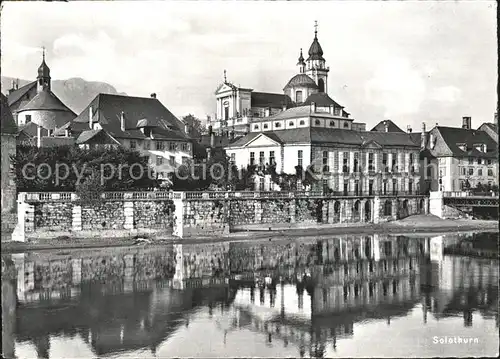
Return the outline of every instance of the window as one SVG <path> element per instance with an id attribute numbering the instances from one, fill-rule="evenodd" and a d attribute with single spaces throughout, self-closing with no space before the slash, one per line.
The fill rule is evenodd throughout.
<path id="1" fill-rule="evenodd" d="M 294 126 L 294 122 L 292 121 L 290 121 L 289 124 L 289 126 Z"/>
<path id="2" fill-rule="evenodd" d="M 354 187 L 354 191 L 356 196 L 359 195 L 359 181 L 357 180 L 355 180 Z M 360 202 L 356 202 L 357 205 Z"/>
<path id="3" fill-rule="evenodd" d="M 155 144 L 156 145 L 155 149 L 158 150 L 164 150 L 164 142 L 160 141 L 156 141 Z"/>
<path id="4" fill-rule="evenodd" d="M 473 158 L 468 158 L 468 162 L 469 164 L 473 164 Z"/>
<path id="5" fill-rule="evenodd" d="M 259 154 L 259 165 L 262 166 L 265 164 L 265 160 L 264 151 L 260 151 Z"/>
<path id="6" fill-rule="evenodd" d="M 159 166 L 163 165 L 163 157 L 161 156 L 156 156 L 156 165 Z"/>
<path id="7" fill-rule="evenodd" d="M 150 160 L 150 156 L 144 156 L 144 158 L 147 164 L 149 164 Z"/>
<path id="8" fill-rule="evenodd" d="M 335 127 L 335 122 L 334 121 L 330 121 L 330 127 Z"/>
<path id="9" fill-rule="evenodd" d="M 432 167 L 430 164 L 427 168 L 426 174 L 427 176 L 427 178 L 431 178 L 432 176 Z"/>
<path id="10" fill-rule="evenodd" d="M 384 168 L 384 172 L 389 172 L 388 165 L 387 167 L 388 159 L 388 155 L 387 153 L 383 153 L 382 160 L 382 164 Z"/>
<path id="11" fill-rule="evenodd" d="M 323 151 L 322 163 L 323 165 L 323 172 L 329 172 L 328 159 L 328 151 Z"/>
<path id="12" fill-rule="evenodd" d="M 303 102 L 302 91 L 296 91 L 296 103 L 301 103 Z"/>
<path id="13" fill-rule="evenodd" d="M 387 195 L 387 180 L 384 180 L 383 183 L 383 195 Z"/>
<path id="14" fill-rule="evenodd" d="M 26 115 L 25 118 L 25 123 L 27 123 L 31 122 L 31 115 Z"/>
<path id="15" fill-rule="evenodd" d="M 413 166 L 414 162 L 414 157 L 413 153 L 410 153 L 409 158 L 409 162 L 410 166 Z"/>
<path id="16" fill-rule="evenodd" d="M 344 126 L 342 127 L 347 128 L 349 127 L 349 124 L 346 120 L 344 123 Z"/>
<path id="17" fill-rule="evenodd" d="M 268 124 L 264 124 L 263 127 L 264 129 L 268 129 Z"/>
<path id="18" fill-rule="evenodd" d="M 256 123 L 254 126 L 255 131 L 256 130 L 260 129 L 259 128 L 259 127 Z"/>
<path id="19" fill-rule="evenodd" d="M 250 165 L 253 165 L 251 166 L 255 165 L 255 154 L 254 152 L 250 152 Z"/>
<path id="20" fill-rule="evenodd" d="M 397 165 L 397 153 L 393 153 L 392 156 L 391 170 L 392 172 L 396 172 L 396 173 L 398 172 Z"/>
<path id="21" fill-rule="evenodd" d="M 275 126 L 276 128 L 280 128 L 281 127 L 281 123 L 279 122 L 275 122 Z"/>
<path id="22" fill-rule="evenodd" d="M 149 150 L 150 148 L 150 141 L 145 141 L 144 144 L 144 148 L 145 150 Z"/>
<path id="23" fill-rule="evenodd" d="M 373 164 L 374 162 L 374 155 L 373 153 L 369 153 L 368 156 L 368 168 L 369 172 L 374 172 L 375 170 L 375 168 Z"/>
<path id="24" fill-rule="evenodd" d="M 320 120 L 316 119 L 315 121 L 315 125 L 319 126 L 320 124 Z"/>
<path id="25" fill-rule="evenodd" d="M 466 151 L 467 149 L 467 148 L 466 144 L 460 143 L 457 144 L 457 146 L 461 149 L 459 150 Z"/>
<path id="26" fill-rule="evenodd" d="M 302 119 L 299 123 L 299 125 L 305 125 L 305 121 L 303 120 Z"/>
<path id="27" fill-rule="evenodd" d="M 270 151 L 269 156 L 269 163 L 270 165 L 274 165 L 275 163 L 275 153 L 274 151 Z"/>
<path id="28" fill-rule="evenodd" d="M 360 153 L 356 152 L 354 154 L 354 158 L 353 171 L 356 172 L 354 173 L 359 172 L 359 154 Z"/>
<path id="29" fill-rule="evenodd" d="M 391 216 L 392 214 L 392 205 L 391 201 L 387 200 L 384 204 L 384 215 L 387 216 Z"/>
<path id="30" fill-rule="evenodd" d="M 172 166 L 176 165 L 175 164 L 175 156 L 170 156 L 169 159 L 169 164 Z"/>
<path id="31" fill-rule="evenodd" d="M 348 183 L 344 183 L 344 187 L 343 192 L 344 196 L 347 196 L 348 194 Z"/>
<path id="32" fill-rule="evenodd" d="M 176 151 L 177 149 L 177 143 L 173 142 L 170 142 L 169 145 L 169 150 L 172 151 Z"/>
<path id="33" fill-rule="evenodd" d="M 480 158 L 477 159 L 477 164 L 480 165 L 482 164 L 482 159 Z"/>
<path id="34" fill-rule="evenodd" d="M 493 176 L 493 170 L 492 169 L 489 169 L 487 170 L 488 176 Z"/>
<path id="35" fill-rule="evenodd" d="M 408 190 L 410 194 L 412 194 L 413 188 L 413 181 L 411 180 L 410 179 L 409 184 Z"/>
<path id="36" fill-rule="evenodd" d="M 398 190 L 398 186 L 397 181 L 396 179 L 393 179 L 392 184 L 393 194 L 396 194 Z"/>
<path id="37" fill-rule="evenodd" d="M 343 155 L 343 173 L 349 173 L 349 154 L 348 152 L 344 152 Z"/>
<path id="38" fill-rule="evenodd" d="M 259 179 L 259 191 L 264 191 L 264 178 L 262 177 L 260 178 Z"/>
<path id="39" fill-rule="evenodd" d="M 373 195 L 373 188 L 374 182 L 373 180 L 369 180 L 368 191 L 368 193 L 370 196 Z"/>
<path id="40" fill-rule="evenodd" d="M 468 170 L 469 177 L 470 175 L 471 177 L 474 173 L 473 168 L 470 167 Z"/>
<path id="41" fill-rule="evenodd" d="M 491 165 L 492 163 L 491 159 L 488 159 L 487 162 L 488 165 Z"/>
<path id="42" fill-rule="evenodd" d="M 482 169 L 478 169 L 478 176 L 482 176 Z"/>
<path id="43" fill-rule="evenodd" d="M 232 165 L 235 165 L 235 153 L 231 153 L 230 156 L 230 161 Z"/>
<path id="44" fill-rule="evenodd" d="M 130 140 L 130 149 L 136 149 L 137 145 L 136 141 L 134 140 Z"/>
<path id="45" fill-rule="evenodd" d="M 184 151 L 189 151 L 189 144 L 187 143 L 182 143 L 181 146 L 181 150 Z"/>
<path id="46" fill-rule="evenodd" d="M 466 174 L 466 169 L 465 167 L 461 167 L 460 170 L 460 175 L 465 176 Z"/>
<path id="47" fill-rule="evenodd" d="M 298 150 L 298 156 L 297 154 L 298 162 L 298 166 L 303 167 L 303 150 Z"/>

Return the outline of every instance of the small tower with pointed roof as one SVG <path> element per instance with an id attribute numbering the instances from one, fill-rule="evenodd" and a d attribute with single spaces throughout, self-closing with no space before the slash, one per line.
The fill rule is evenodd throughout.
<path id="1" fill-rule="evenodd" d="M 299 68 L 299 73 L 301 74 L 305 73 L 306 63 L 305 63 L 302 51 L 302 47 L 300 50 L 300 56 L 299 56 L 297 65 Z"/>
<path id="2" fill-rule="evenodd" d="M 38 69 L 37 84 L 37 93 L 39 93 L 43 91 L 50 91 L 51 88 L 51 84 L 50 69 L 46 63 L 45 60 L 45 48 L 43 48 L 42 62 Z"/>
<path id="3" fill-rule="evenodd" d="M 326 62 L 323 56 L 323 51 L 319 43 L 317 35 L 318 31 L 318 25 L 316 20 L 315 22 L 315 32 L 313 41 L 309 49 L 308 53 L 309 57 L 306 61 L 306 74 L 314 80 L 318 86 L 320 93 L 327 93 L 328 89 L 327 84 L 329 68 L 326 66 Z"/>

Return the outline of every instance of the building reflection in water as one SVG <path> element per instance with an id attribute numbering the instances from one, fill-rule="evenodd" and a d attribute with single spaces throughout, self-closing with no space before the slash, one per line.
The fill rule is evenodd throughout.
<path id="1" fill-rule="evenodd" d="M 301 241 L 243 242 L 102 250 L 93 254 L 83 251 L 68 254 L 40 253 L 10 255 L 18 277 L 13 281 L 2 280 L 3 353 L 15 353 L 15 343 L 31 342 L 36 348 L 38 358 L 50 357 L 50 336 L 67 337 L 81 336 L 96 356 L 148 348 L 154 357 L 159 345 L 182 327 L 189 329 L 189 319 L 198 308 L 207 308 L 208 315 L 222 333 L 226 345 L 232 331 L 245 328 L 262 335 L 268 345 L 294 346 L 299 356 L 323 357 L 328 347 L 335 351 L 341 340 L 354 335 L 356 325 L 373 320 L 384 320 L 389 326 L 393 318 L 405 316 L 418 305 L 422 306 L 422 321 L 426 322 L 430 313 L 436 319 L 448 316 L 462 316 L 465 326 L 471 326 L 475 313 L 498 322 L 498 263 L 494 260 L 446 254 L 447 248 L 461 242 L 461 238 L 411 238 L 399 236 L 372 235 L 368 236 L 344 236 L 320 240 Z"/>

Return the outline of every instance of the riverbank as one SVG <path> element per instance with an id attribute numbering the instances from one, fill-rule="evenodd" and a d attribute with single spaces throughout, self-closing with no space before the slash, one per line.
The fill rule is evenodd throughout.
<path id="1" fill-rule="evenodd" d="M 318 238 L 346 234 L 376 234 L 409 235 L 427 236 L 448 233 L 458 233 L 484 231 L 495 232 L 499 231 L 498 221 L 460 219 L 456 220 L 444 220 L 431 215 L 415 215 L 401 220 L 378 224 L 364 224 L 360 223 L 328 225 L 301 226 L 300 228 L 281 225 L 260 227 L 260 230 L 240 230 L 223 236 L 209 236 L 179 239 L 169 232 L 158 230 L 148 230 L 130 231 L 126 230 L 65 232 L 51 232 L 37 233 L 36 237 L 28 236 L 26 242 L 2 241 L 1 247 L 2 253 L 10 253 L 36 250 L 116 247 L 152 244 L 156 245 L 181 243 L 190 244 L 212 242 L 250 240 L 270 240 L 283 239 Z"/>

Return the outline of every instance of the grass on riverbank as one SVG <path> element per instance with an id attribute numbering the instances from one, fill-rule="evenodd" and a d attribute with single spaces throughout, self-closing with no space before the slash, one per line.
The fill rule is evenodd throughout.
<path id="1" fill-rule="evenodd" d="M 417 215 L 396 221 L 379 224 L 361 224 L 315 225 L 308 228 L 293 228 L 279 230 L 257 231 L 239 231 L 226 235 L 185 238 L 181 239 L 172 236 L 171 232 L 150 230 L 130 231 L 122 230 L 78 232 L 78 237 L 73 233 L 46 232 L 34 238 L 28 237 L 27 242 L 2 242 L 2 252 L 20 252 L 32 250 L 76 248 L 91 248 L 129 246 L 149 244 L 162 244 L 183 243 L 187 244 L 225 241 L 250 240 L 299 239 L 309 237 L 320 238 L 324 236 L 347 234 L 372 234 L 376 233 L 417 235 L 422 236 L 441 233 L 483 231 L 489 231 L 498 232 L 498 222 L 463 219 L 455 220 L 444 220 L 431 215 Z M 146 241 L 138 240 L 145 237 Z"/>

